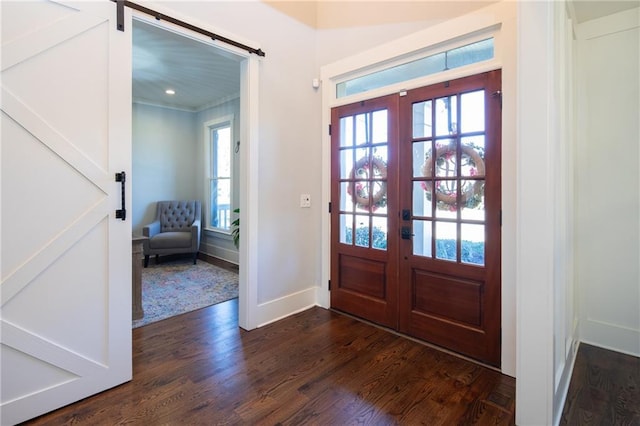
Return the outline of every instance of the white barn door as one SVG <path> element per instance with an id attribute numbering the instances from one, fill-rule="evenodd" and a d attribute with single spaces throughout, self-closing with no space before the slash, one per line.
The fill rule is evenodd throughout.
<path id="1" fill-rule="evenodd" d="M 131 176 L 131 15 L 126 13 L 127 32 L 116 31 L 116 4 L 108 1 L 96 2 L 4 1 L 0 3 L 2 19 L 1 74 L 1 308 L 0 349 L 1 365 L 0 424 L 9 425 L 40 415 L 131 379 L 131 222 L 115 218 L 115 210 L 121 208 L 121 190 L 114 173 L 124 171 Z M 127 181 L 126 204 L 130 206 L 130 185 Z"/>

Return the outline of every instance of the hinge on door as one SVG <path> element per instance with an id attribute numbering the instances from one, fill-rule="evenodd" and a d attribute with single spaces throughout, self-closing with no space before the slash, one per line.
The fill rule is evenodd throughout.
<path id="1" fill-rule="evenodd" d="M 500 108 L 502 108 L 502 94 L 501 90 L 499 90 L 494 92 L 493 92 L 491 96 L 498 99 L 500 103 Z"/>
<path id="2" fill-rule="evenodd" d="M 332 211 L 332 204 L 330 201 L 328 204 L 328 213 L 331 213 Z"/>
<path id="3" fill-rule="evenodd" d="M 332 127 L 330 123 L 328 126 L 328 134 L 331 135 L 332 133 Z"/>
<path id="4" fill-rule="evenodd" d="M 502 221 L 503 213 L 501 209 L 499 215 L 500 226 L 502 226 Z"/>
<path id="5" fill-rule="evenodd" d="M 330 292 L 331 288 L 331 280 L 328 280 L 328 289 Z"/>

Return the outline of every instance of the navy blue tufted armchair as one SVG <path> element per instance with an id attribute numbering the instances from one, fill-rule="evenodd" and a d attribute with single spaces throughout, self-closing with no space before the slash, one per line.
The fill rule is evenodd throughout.
<path id="1" fill-rule="evenodd" d="M 194 265 L 196 261 L 200 243 L 201 225 L 201 202 L 196 200 L 188 201 L 161 201 L 157 203 L 157 207 L 155 221 L 143 227 L 143 235 L 149 238 L 143 242 L 144 262 L 144 267 L 148 267 L 149 255 L 155 255 L 157 260 L 159 255 L 183 253 L 192 253 Z"/>

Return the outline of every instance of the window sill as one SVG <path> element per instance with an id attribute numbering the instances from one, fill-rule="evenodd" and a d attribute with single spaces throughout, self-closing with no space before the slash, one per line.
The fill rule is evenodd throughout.
<path id="1" fill-rule="evenodd" d="M 219 229 L 207 228 L 205 228 L 204 231 L 207 236 L 212 237 L 229 240 L 233 240 L 232 239 L 231 231 L 227 231 Z"/>

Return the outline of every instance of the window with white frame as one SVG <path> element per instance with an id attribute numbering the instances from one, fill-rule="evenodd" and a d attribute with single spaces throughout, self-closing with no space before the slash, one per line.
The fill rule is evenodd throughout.
<path id="1" fill-rule="evenodd" d="M 233 117 L 226 117 L 220 120 L 211 121 L 205 124 L 206 135 L 205 139 L 206 147 L 206 159 L 207 181 L 205 187 L 207 203 L 205 228 L 225 232 L 230 232 L 232 216 L 233 160 L 232 152 L 233 128 Z"/>
<path id="2" fill-rule="evenodd" d="M 494 37 L 485 39 L 447 50 L 442 51 L 422 58 L 386 68 L 341 82 L 336 85 L 336 97 L 339 98 L 368 91 L 396 83 L 434 74 L 476 63 L 489 60 L 494 58 Z"/>

